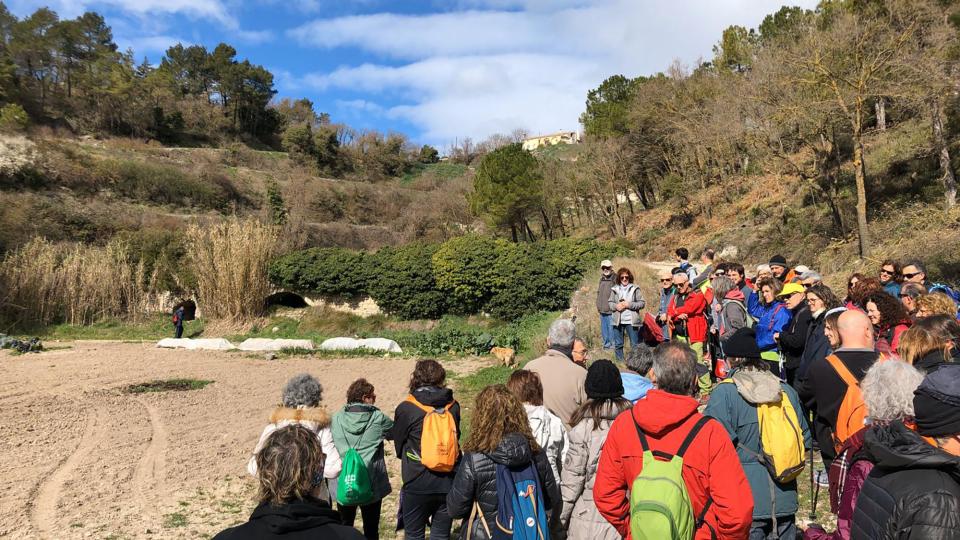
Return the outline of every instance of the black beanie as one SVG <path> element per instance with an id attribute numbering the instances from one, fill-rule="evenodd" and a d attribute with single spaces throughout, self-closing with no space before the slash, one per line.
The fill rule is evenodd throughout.
<path id="1" fill-rule="evenodd" d="M 946 436 L 960 434 L 960 364 L 944 364 L 930 372 L 924 379 L 914 394 L 914 414 L 919 434 L 931 437 Z"/>
<path id="2" fill-rule="evenodd" d="M 602 359 L 596 361 L 589 367 L 584 385 L 587 396 L 591 399 L 612 399 L 622 397 L 624 393 L 624 389 L 620 372 L 617 368 L 611 361 Z"/>
<path id="3" fill-rule="evenodd" d="M 769 260 L 769 265 L 777 265 L 785 268 L 787 267 L 786 258 L 781 255 L 775 255 Z"/>
<path id="4" fill-rule="evenodd" d="M 756 341 L 756 334 L 754 329 L 749 327 L 742 327 L 735 331 L 733 335 L 722 342 L 722 348 L 723 352 L 727 357 L 734 358 L 761 358 L 761 352 Z"/>

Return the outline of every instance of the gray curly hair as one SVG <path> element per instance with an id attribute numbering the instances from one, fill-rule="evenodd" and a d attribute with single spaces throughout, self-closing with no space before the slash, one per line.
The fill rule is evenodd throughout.
<path id="1" fill-rule="evenodd" d="M 867 372 L 861 384 L 862 393 L 870 421 L 890 421 L 914 416 L 913 398 L 914 392 L 923 380 L 924 374 L 905 362 L 897 360 L 890 360 L 875 363 Z"/>
<path id="2" fill-rule="evenodd" d="M 313 376 L 307 373 L 303 373 L 295 376 L 290 379 L 283 388 L 282 399 L 283 406 L 291 408 L 300 407 L 317 407 L 322 399 L 322 393 L 323 389 L 319 381 Z"/>

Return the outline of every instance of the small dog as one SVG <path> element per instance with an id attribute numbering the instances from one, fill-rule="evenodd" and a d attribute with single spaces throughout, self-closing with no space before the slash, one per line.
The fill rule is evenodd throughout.
<path id="1" fill-rule="evenodd" d="M 494 356 L 503 363 L 504 366 L 513 366 L 516 360 L 514 349 L 502 347 L 493 347 L 490 352 Z"/>

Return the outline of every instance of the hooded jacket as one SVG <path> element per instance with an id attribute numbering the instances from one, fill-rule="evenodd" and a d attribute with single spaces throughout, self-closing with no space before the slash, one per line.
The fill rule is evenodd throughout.
<path id="1" fill-rule="evenodd" d="M 272 506 L 268 503 L 261 503 L 254 510 L 248 522 L 225 530 L 215 536 L 213 540 L 267 540 L 272 539 L 295 540 L 310 540 L 320 538 L 328 540 L 363 540 L 364 536 L 354 528 L 342 525 L 339 513 L 331 508 L 328 503 L 314 499 L 293 501 L 279 506 Z"/>
<path id="2" fill-rule="evenodd" d="M 599 512 L 594 502 L 593 488 L 595 483 L 600 454 L 613 421 L 622 411 L 612 406 L 608 406 L 596 421 L 593 416 L 586 416 L 569 432 L 570 446 L 561 476 L 561 491 L 563 506 L 560 521 L 561 528 L 567 531 L 567 537 L 571 539 L 608 540 L 620 540 L 620 534 Z"/>
<path id="3" fill-rule="evenodd" d="M 757 321 L 755 325 L 757 344 L 761 351 L 777 350 L 777 343 L 773 336 L 777 333 L 782 333 L 785 327 L 789 324 L 791 317 L 791 312 L 781 301 L 777 300 L 766 306 L 760 302 L 760 294 L 753 290 L 748 299 L 748 310 L 751 316 Z"/>
<path id="4" fill-rule="evenodd" d="M 635 403 L 640 399 L 644 398 L 649 390 L 653 388 L 653 384 L 648 378 L 632 372 L 621 372 L 621 378 L 624 389 L 623 398 Z"/>
<path id="5" fill-rule="evenodd" d="M 426 468 L 417 460 L 410 458 L 411 454 L 421 455 L 421 439 L 425 412 L 414 404 L 404 401 L 397 406 L 394 416 L 394 424 L 389 438 L 393 440 L 397 457 L 401 459 L 401 474 L 404 490 L 415 494 L 443 494 L 448 492 L 453 481 L 455 470 L 448 473 L 437 472 Z M 416 389 L 412 395 L 419 403 L 436 408 L 442 408 L 453 402 L 450 411 L 455 421 L 459 439 L 460 429 L 460 405 L 453 398 L 452 389 L 429 386 Z"/>
<path id="6" fill-rule="evenodd" d="M 380 500 L 391 492 L 384 454 L 384 439 L 389 437 L 394 422 L 373 405 L 358 403 L 349 403 L 333 416 L 331 430 L 338 453 L 342 456 L 351 448 L 356 450 L 366 465 L 375 499 Z"/>
<path id="7" fill-rule="evenodd" d="M 565 427 L 561 419 L 549 411 L 544 405 L 536 406 L 525 403 L 523 405 L 528 418 L 532 433 L 538 444 L 545 453 L 555 478 L 559 479 L 562 466 L 568 445 L 568 439 Z"/>
<path id="8" fill-rule="evenodd" d="M 596 303 L 598 312 L 601 314 L 610 314 L 614 311 L 610 309 L 609 300 L 613 286 L 615 285 L 616 275 L 615 273 L 611 272 L 609 276 L 606 276 L 601 272 L 598 288 L 597 302 Z"/>
<path id="9" fill-rule="evenodd" d="M 248 462 L 247 469 L 250 475 L 257 476 L 256 456 L 264 446 L 269 436 L 278 429 L 294 424 L 299 424 L 316 433 L 326 457 L 324 464 L 324 476 L 331 501 L 336 499 L 337 480 L 342 466 L 340 455 L 336 448 L 330 428 L 331 420 L 330 416 L 325 409 L 318 407 L 292 408 L 283 407 L 277 407 L 271 415 L 270 422 L 264 429 Z"/>
<path id="10" fill-rule="evenodd" d="M 537 470 L 544 499 L 543 504 L 546 511 L 550 513 L 552 529 L 559 515 L 561 500 L 558 486 L 551 471 L 544 451 L 533 452 L 526 438 L 518 433 L 512 433 L 505 436 L 491 454 L 469 453 L 464 456 L 446 500 L 448 512 L 453 519 L 462 518 L 467 520 L 461 528 L 460 537 L 481 540 L 491 540 L 486 531 L 495 529 L 498 512 L 498 501 L 496 485 L 496 464 L 512 467 L 522 467 L 532 462 Z M 479 512 L 474 513 L 474 502 L 482 512 L 482 519 Z"/>
<path id="11" fill-rule="evenodd" d="M 795 369 L 799 367 L 806 342 L 807 335 L 812 321 L 812 316 L 809 307 L 806 302 L 802 302 L 798 307 L 791 311 L 790 321 L 780 333 L 779 340 L 780 346 L 784 354 L 785 366 L 790 369 Z"/>
<path id="12" fill-rule="evenodd" d="M 713 417 L 725 427 L 734 445 L 753 494 L 754 507 L 753 520 L 760 520 L 794 515 L 798 510 L 797 481 L 780 484 L 774 480 L 767 469 L 757 458 L 760 453 L 760 427 L 758 419 L 757 405 L 763 403 L 780 402 L 782 396 L 781 392 L 785 392 L 798 416 L 805 446 L 808 450 L 812 445 L 812 437 L 795 390 L 767 370 L 735 369 L 728 383 L 718 384 L 712 392 L 704 414 Z"/>
<path id="13" fill-rule="evenodd" d="M 730 337 L 740 328 L 748 326 L 748 319 L 749 315 L 746 306 L 746 300 L 742 292 L 738 289 L 731 289 L 720 302 L 720 309 L 715 322 L 720 339 L 724 340 Z"/>
<path id="14" fill-rule="evenodd" d="M 613 326 L 620 325 L 623 312 L 617 310 L 617 305 L 623 297 L 629 304 L 627 311 L 631 312 L 632 318 L 630 322 L 631 326 L 640 327 L 643 323 L 643 315 L 641 311 L 645 306 L 645 300 L 639 287 L 631 283 L 626 286 L 616 285 L 611 288 L 610 294 L 608 300 L 608 306 L 613 316 Z"/>
<path id="15" fill-rule="evenodd" d="M 855 508 L 851 533 L 851 539 L 907 539 L 940 540 L 960 538 L 960 458 L 946 453 L 930 444 L 898 420 L 888 425 L 870 429 L 865 436 L 863 452 L 875 465 L 864 484 Z"/>
<path id="16" fill-rule="evenodd" d="M 707 323 L 705 314 L 707 303 L 703 293 L 694 289 L 682 298 L 680 294 L 675 292 L 670 301 L 667 314 L 672 327 L 671 338 L 675 335 L 686 336 L 690 343 L 702 343 L 706 341 L 707 331 Z M 678 318 L 681 314 L 686 314 L 688 319 L 684 320 Z"/>
<path id="17" fill-rule="evenodd" d="M 619 415 L 612 424 L 600 456 L 593 493 L 598 512 L 625 538 L 630 538 L 629 515 L 629 490 L 643 467 L 643 452 L 634 423 L 634 419 L 647 436 L 651 450 L 675 453 L 692 428 L 702 416 L 697 410 L 698 401 L 691 397 L 672 394 L 654 388 L 629 411 Z M 702 513 L 709 494 L 713 501 L 705 517 L 705 525 L 697 529 L 696 540 L 708 540 L 714 530 L 718 539 L 742 539 L 747 537 L 752 522 L 753 504 L 752 498 L 743 496 L 750 488 L 727 432 L 719 422 L 709 421 L 703 426 L 684 456 L 682 473 L 695 515 Z"/>
<path id="18" fill-rule="evenodd" d="M 925 373 L 928 373 L 936 369 L 941 365 L 952 361 L 952 359 L 945 358 L 945 354 L 942 349 L 938 349 L 929 352 L 912 364 L 917 368 Z"/>

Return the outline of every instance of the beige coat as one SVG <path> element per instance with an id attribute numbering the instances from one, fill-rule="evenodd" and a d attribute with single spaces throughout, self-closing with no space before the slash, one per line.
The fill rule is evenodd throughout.
<path id="1" fill-rule="evenodd" d="M 549 348 L 544 355 L 526 364 L 525 369 L 537 373 L 540 378 L 543 389 L 544 405 L 564 422 L 565 426 L 569 428 L 570 419 L 574 413 L 586 399 L 584 387 L 586 376 L 586 370 L 573 362 L 570 358 L 558 351 Z"/>
<path id="2" fill-rule="evenodd" d="M 609 524 L 596 508 L 593 496 L 593 490 L 600 453 L 613 420 L 616 416 L 616 411 L 611 410 L 600 422 L 599 429 L 594 430 L 594 418 L 587 417 L 568 432 L 569 445 L 561 474 L 561 491 L 563 502 L 560 526 L 567 530 L 567 540 L 620 540 L 621 536 L 613 526 Z"/>

